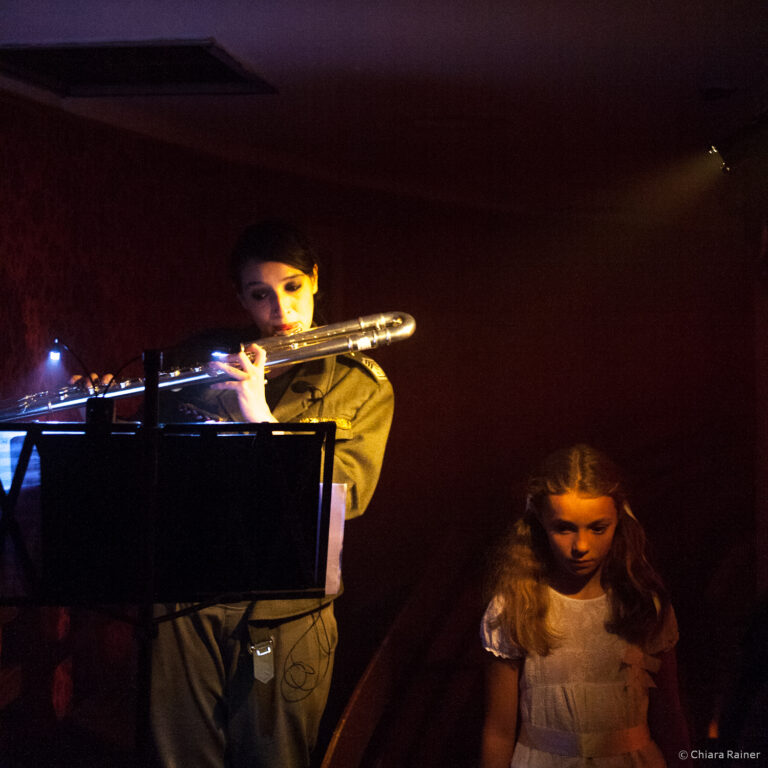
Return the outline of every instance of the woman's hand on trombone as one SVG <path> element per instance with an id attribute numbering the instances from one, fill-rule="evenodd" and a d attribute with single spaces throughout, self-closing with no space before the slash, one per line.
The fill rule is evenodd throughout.
<path id="1" fill-rule="evenodd" d="M 233 390 L 237 393 L 240 409 L 247 422 L 277 422 L 266 402 L 265 387 L 265 369 L 266 353 L 263 348 L 255 344 L 251 344 L 246 348 L 242 348 L 238 354 L 228 356 L 225 361 L 216 361 L 211 364 L 232 378 L 232 381 L 218 382 L 210 386 L 214 389 L 221 390 Z"/>
<path id="2" fill-rule="evenodd" d="M 92 372 L 88 376 L 78 375 L 73 375 L 69 380 L 69 384 L 90 392 L 94 393 L 104 388 L 108 387 L 114 378 L 112 374 L 106 374 L 102 375 Z"/>

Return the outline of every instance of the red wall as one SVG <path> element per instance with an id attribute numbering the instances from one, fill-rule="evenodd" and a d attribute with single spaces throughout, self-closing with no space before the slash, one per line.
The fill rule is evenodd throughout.
<path id="1" fill-rule="evenodd" d="M 697 666 L 714 655 L 713 644 L 701 640 L 723 630 L 720 610 L 731 605 L 734 623 L 751 608 L 753 578 L 749 556 L 733 558 L 753 531 L 753 343 L 751 302 L 752 268 L 742 243 L 741 225 L 714 187 L 677 185 L 671 199 L 666 181 L 647 182 L 641 193 L 529 216 L 448 207 L 321 183 L 225 162 L 67 116 L 11 97 L 0 97 L 0 285 L 0 400 L 42 388 L 40 363 L 53 336 L 61 336 L 96 371 L 113 371 L 147 347 L 167 345 L 192 330 L 243 319 L 226 278 L 226 255 L 242 226 L 265 215 L 286 215 L 309 228 L 326 259 L 320 280 L 330 304 L 329 321 L 394 309 L 412 312 L 419 324 L 415 339 L 377 354 L 397 388 L 396 418 L 379 491 L 367 516 L 349 526 L 345 556 L 348 651 L 369 651 L 410 586 L 427 570 L 430 553 L 450 532 L 465 531 L 469 541 L 483 539 L 519 507 L 518 489 L 528 467 L 550 449 L 575 440 L 595 441 L 628 465 L 636 483 L 636 513 L 645 521 L 678 606 L 684 633 L 683 668 L 698 699 Z"/>

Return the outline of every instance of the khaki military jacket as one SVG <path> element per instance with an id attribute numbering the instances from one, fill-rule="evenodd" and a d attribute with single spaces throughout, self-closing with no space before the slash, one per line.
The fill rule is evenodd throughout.
<path id="1" fill-rule="evenodd" d="M 394 399 L 392 387 L 381 367 L 371 359 L 356 353 L 327 358 L 298 365 L 290 382 L 272 411 L 279 422 L 310 422 L 333 420 L 336 425 L 333 481 L 348 485 L 346 518 L 361 516 L 370 502 L 379 478 L 387 439 L 393 415 Z M 163 405 L 163 421 L 182 421 L 186 416 L 232 421 L 243 421 L 236 394 L 229 390 L 219 391 L 204 387 L 193 387 L 183 390 L 169 403 Z M 256 602 L 253 616 L 257 619 L 285 618 L 308 612 L 333 600 L 336 595 L 317 599 L 269 600 Z"/>

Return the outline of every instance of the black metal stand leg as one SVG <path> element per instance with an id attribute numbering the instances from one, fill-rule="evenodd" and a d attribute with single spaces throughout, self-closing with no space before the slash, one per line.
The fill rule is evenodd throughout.
<path id="1" fill-rule="evenodd" d="M 151 701 L 152 646 L 156 633 L 154 614 L 156 523 L 158 507 L 159 449 L 159 377 L 161 358 L 159 351 L 149 350 L 144 352 L 145 385 L 143 433 L 145 496 L 144 513 L 142 519 L 144 530 L 144 549 L 142 561 L 146 591 L 140 608 L 137 683 L 136 743 L 139 766 L 149 766 L 153 764 L 153 756 L 150 714 Z"/>

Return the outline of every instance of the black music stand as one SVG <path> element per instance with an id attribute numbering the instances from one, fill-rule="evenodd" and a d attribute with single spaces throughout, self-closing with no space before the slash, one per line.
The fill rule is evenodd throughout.
<path id="1" fill-rule="evenodd" d="M 3 424 L 2 431 L 23 433 L 23 443 L 9 492 L 0 487 L 0 604 L 70 605 L 139 604 L 139 615 L 117 616 L 138 626 L 140 632 L 137 746 L 141 759 L 146 759 L 151 643 L 157 624 L 180 614 L 171 612 L 155 617 L 154 603 L 194 602 L 202 605 L 225 601 L 321 596 L 325 589 L 330 516 L 335 423 L 323 422 L 310 424 L 209 424 L 149 426 L 140 424 L 84 425 L 80 423 Z M 23 482 L 29 466 L 39 455 L 40 489 Z"/>
<path id="2" fill-rule="evenodd" d="M 147 487 L 145 472 L 146 447 L 141 425 L 113 425 L 107 430 L 92 430 L 80 423 L 4 424 L 1 430 L 26 434 L 10 491 L 0 494 L 0 602 L 9 604 L 64 605 L 104 603 L 179 602 L 305 597 L 324 594 L 335 424 L 325 422 L 312 424 L 237 424 L 163 425 L 158 432 L 158 469 L 155 487 Z M 24 488 L 24 476 L 35 453 L 39 456 L 40 488 Z M 148 507 L 157 506 L 152 519 L 146 519 Z M 147 553 L 147 540 L 155 542 L 152 551 Z"/>

